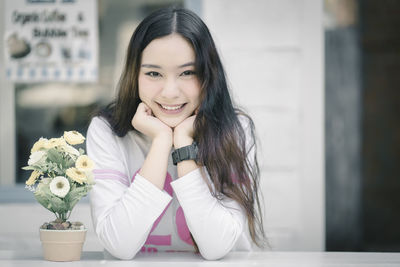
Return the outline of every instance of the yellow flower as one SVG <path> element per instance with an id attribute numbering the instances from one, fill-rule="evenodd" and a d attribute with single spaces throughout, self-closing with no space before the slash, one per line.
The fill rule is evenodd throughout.
<path id="1" fill-rule="evenodd" d="M 61 147 L 62 147 L 66 146 L 66 142 L 65 142 L 64 138 L 60 137 L 61 138 L 51 138 L 48 142 L 48 148 Z"/>
<path id="2" fill-rule="evenodd" d="M 47 149 L 48 147 L 48 139 L 44 138 L 40 138 L 33 146 L 31 150 L 31 153 L 36 152 L 43 149 Z"/>
<path id="3" fill-rule="evenodd" d="M 31 186 L 29 185 L 33 185 L 36 181 L 37 179 L 42 173 L 36 170 L 34 170 L 31 174 L 28 180 L 26 181 L 26 185 Z"/>
<path id="4" fill-rule="evenodd" d="M 83 171 L 91 171 L 94 167 L 94 162 L 86 155 L 82 155 L 80 156 L 79 156 L 76 162 L 75 167 Z"/>
<path id="5" fill-rule="evenodd" d="M 79 183 L 80 184 L 82 184 L 87 181 L 86 175 L 84 171 L 81 171 L 76 168 L 69 168 L 68 170 L 67 168 L 66 175 L 68 176 L 73 180 Z"/>
<path id="6" fill-rule="evenodd" d="M 64 133 L 64 137 L 67 142 L 72 145 L 80 144 L 84 142 L 85 138 L 83 135 L 76 131 L 65 131 Z"/>

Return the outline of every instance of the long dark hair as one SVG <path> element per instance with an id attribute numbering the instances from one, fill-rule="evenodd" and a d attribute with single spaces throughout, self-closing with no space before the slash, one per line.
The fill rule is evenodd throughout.
<path id="1" fill-rule="evenodd" d="M 226 80 L 224 70 L 211 35 L 207 27 L 201 19 L 191 11 L 180 8 L 170 7 L 158 10 L 146 17 L 138 26 L 131 37 L 127 52 L 125 66 L 119 82 L 118 94 L 115 100 L 98 114 L 107 119 L 116 135 L 123 137 L 131 130 L 136 130 L 131 126 L 131 121 L 140 102 L 138 90 L 138 77 L 140 68 L 142 52 L 152 40 L 174 33 L 178 33 L 190 42 L 195 52 L 195 70 L 201 85 L 201 100 L 194 126 L 194 139 L 199 145 L 199 163 L 207 168 L 210 177 L 215 189 L 213 195 L 218 198 L 222 194 L 237 201 L 241 205 L 247 216 L 250 235 L 254 243 L 260 247 L 264 247 L 266 239 L 263 224 L 259 193 L 259 167 L 257 161 L 255 130 L 252 119 L 243 112 L 233 106 Z M 239 117 L 243 117 L 246 125 L 245 130 Z"/>

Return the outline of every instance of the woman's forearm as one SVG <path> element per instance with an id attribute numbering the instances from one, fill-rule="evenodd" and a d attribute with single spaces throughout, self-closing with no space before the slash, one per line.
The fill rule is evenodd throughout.
<path id="1" fill-rule="evenodd" d="M 161 190 L 163 190 L 166 176 L 169 155 L 171 151 L 172 145 L 172 136 L 166 134 L 155 137 L 152 142 L 151 147 L 144 162 L 139 174 L 148 180 L 157 187 Z"/>
<path id="2" fill-rule="evenodd" d="M 119 182 L 111 179 L 100 179 L 96 181 L 96 185 L 90 194 L 92 217 L 94 223 L 94 227 L 101 244 L 114 256 L 121 259 L 132 259 L 144 244 L 154 222 L 171 201 L 172 197 L 165 192 L 159 190 L 143 177 L 137 174 L 132 184 L 128 188 Z"/>
<path id="3" fill-rule="evenodd" d="M 203 257 L 207 259 L 217 259 L 221 258 L 229 252 L 235 244 L 239 237 L 242 233 L 246 218 L 242 209 L 238 203 L 231 199 L 224 197 L 220 200 L 213 196 L 202 176 L 201 169 L 198 169 L 171 183 L 171 184 L 183 210 L 189 228 L 196 242 Z"/>

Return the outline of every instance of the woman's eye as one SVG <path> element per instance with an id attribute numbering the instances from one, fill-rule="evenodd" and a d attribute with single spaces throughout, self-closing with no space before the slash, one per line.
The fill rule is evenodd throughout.
<path id="1" fill-rule="evenodd" d="M 183 76 L 195 75 L 195 72 L 190 70 L 186 70 L 188 71 L 185 71 L 180 75 Z"/>
<path id="2" fill-rule="evenodd" d="M 147 75 L 151 77 L 159 77 L 162 75 L 160 73 L 152 71 L 145 73 Z"/>

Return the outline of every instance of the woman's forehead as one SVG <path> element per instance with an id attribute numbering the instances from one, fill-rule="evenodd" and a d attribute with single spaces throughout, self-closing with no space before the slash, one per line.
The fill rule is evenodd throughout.
<path id="1" fill-rule="evenodd" d="M 195 53 L 193 48 L 191 44 L 184 38 L 178 34 L 172 34 L 159 38 L 155 39 L 149 43 L 142 53 L 142 65 L 156 65 L 163 68 L 172 67 L 177 68 L 182 67 L 186 67 L 183 65 L 190 65 L 195 62 Z"/>

